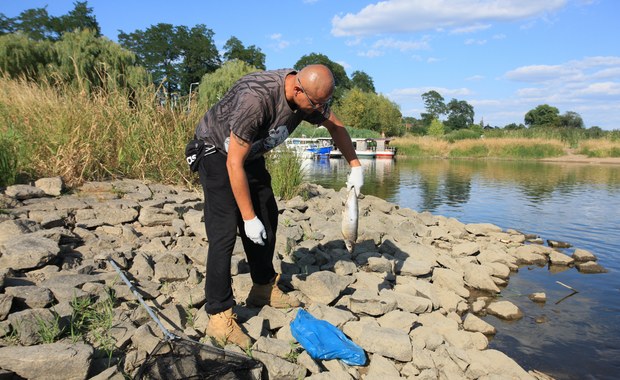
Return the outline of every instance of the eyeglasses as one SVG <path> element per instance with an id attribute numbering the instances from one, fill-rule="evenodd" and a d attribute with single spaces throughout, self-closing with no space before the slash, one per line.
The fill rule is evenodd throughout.
<path id="1" fill-rule="evenodd" d="M 300 80 L 297 76 L 297 80 L 300 87 L 302 91 L 306 97 L 311 106 L 313 110 L 321 112 L 324 116 L 328 113 L 330 104 L 332 100 L 331 96 L 327 101 L 326 101 L 322 103 L 316 103 L 311 100 L 308 95 L 300 81 Z M 322 111 L 318 109 L 323 108 Z"/>

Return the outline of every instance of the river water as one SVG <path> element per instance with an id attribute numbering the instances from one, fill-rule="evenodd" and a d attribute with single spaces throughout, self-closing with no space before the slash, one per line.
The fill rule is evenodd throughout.
<path id="1" fill-rule="evenodd" d="M 620 379 L 620 225 L 620 165 L 607 165 L 513 161 L 406 159 L 394 159 L 363 160 L 365 183 L 361 193 L 377 196 L 402 207 L 455 218 L 464 223 L 491 223 L 506 229 L 510 228 L 540 236 L 544 240 L 557 240 L 571 243 L 572 247 L 561 251 L 569 255 L 577 248 L 587 249 L 596 255 L 600 264 L 609 271 L 604 274 L 583 274 L 572 268 L 560 269 L 525 265 L 511 276 L 507 286 L 500 295 L 517 305 L 524 313 L 524 318 L 515 322 L 505 322 L 491 316 L 483 317 L 499 331 L 491 340 L 489 347 L 500 350 L 514 359 L 526 369 L 538 369 L 558 379 Z M 339 190 L 345 184 L 348 166 L 343 159 L 304 161 L 305 180 Z M 529 300 L 528 295 L 534 292 L 546 292 L 547 302 L 541 305 Z M 577 294 L 560 285 L 558 281 L 577 289 Z"/>

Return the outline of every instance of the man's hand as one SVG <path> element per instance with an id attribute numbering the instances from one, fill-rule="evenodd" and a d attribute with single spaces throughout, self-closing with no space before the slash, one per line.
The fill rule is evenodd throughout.
<path id="1" fill-rule="evenodd" d="M 356 167 L 351 167 L 351 171 L 347 179 L 346 186 L 349 191 L 352 187 L 355 188 L 356 194 L 359 197 L 364 181 L 363 168 L 362 166 L 354 166 Z"/>
<path id="2" fill-rule="evenodd" d="M 267 238 L 267 234 L 263 224 L 257 216 L 252 219 L 248 220 L 244 220 L 244 227 L 246 236 L 256 244 L 265 245 L 264 239 L 265 241 Z"/>

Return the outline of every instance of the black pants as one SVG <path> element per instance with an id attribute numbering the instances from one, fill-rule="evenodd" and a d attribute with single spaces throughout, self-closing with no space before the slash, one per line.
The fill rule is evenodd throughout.
<path id="1" fill-rule="evenodd" d="M 215 314 L 226 310 L 235 305 L 231 283 L 231 260 L 238 228 L 250 269 L 251 278 L 255 284 L 268 284 L 276 275 L 272 261 L 275 248 L 275 238 L 278 220 L 278 210 L 271 186 L 271 177 L 266 169 L 264 158 L 246 162 L 245 169 L 255 213 L 264 225 L 267 233 L 267 239 L 264 246 L 253 243 L 245 234 L 243 221 L 232 191 L 226 166 L 226 156 L 218 152 L 202 158 L 199 167 L 199 174 L 205 197 L 204 218 L 208 242 L 208 250 L 205 287 L 206 297 L 205 311 L 209 314 Z"/>

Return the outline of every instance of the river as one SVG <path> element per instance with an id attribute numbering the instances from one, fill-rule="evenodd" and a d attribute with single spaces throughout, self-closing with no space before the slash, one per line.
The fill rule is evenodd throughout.
<path id="1" fill-rule="evenodd" d="M 600 165 L 569 163 L 548 163 L 527 161 L 403 159 L 362 160 L 366 181 L 361 193 L 377 196 L 402 207 L 458 219 L 464 223 L 491 223 L 506 229 L 510 228 L 540 236 L 544 240 L 550 239 L 571 243 L 572 247 L 561 251 L 570 255 L 576 247 L 588 250 L 598 256 L 598 262 L 609 271 L 604 274 L 583 274 L 572 268 L 559 269 L 527 265 L 511 276 L 507 287 L 502 290 L 501 297 L 515 303 L 524 313 L 524 318 L 515 322 L 504 322 L 491 316 L 483 317 L 499 331 L 491 340 L 489 347 L 501 350 L 527 369 L 538 369 L 558 379 L 620 379 L 620 218 L 620 165 Z M 339 190 L 345 184 L 348 166 L 343 159 L 304 161 L 305 180 Z M 547 302 L 541 305 L 529 300 L 528 295 L 534 292 L 546 292 Z M 571 296 L 572 291 L 560 285 L 558 281 L 579 290 Z"/>

